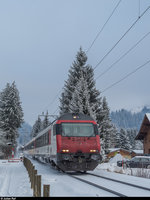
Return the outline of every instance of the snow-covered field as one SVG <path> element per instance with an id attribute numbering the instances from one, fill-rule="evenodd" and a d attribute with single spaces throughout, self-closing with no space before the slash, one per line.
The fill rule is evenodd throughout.
<path id="1" fill-rule="evenodd" d="M 35 160 L 31 160 L 37 170 L 39 175 L 42 175 L 42 184 L 50 184 L 50 196 L 75 196 L 79 197 L 86 196 L 112 196 L 108 192 L 104 191 L 81 182 L 61 172 L 59 172 L 47 164 L 43 164 Z M 33 192 L 30 186 L 28 175 L 26 170 L 22 162 L 14 163 L 10 163 L 6 160 L 0 160 L 0 197 L 7 196 L 28 196 L 32 196 Z M 139 185 L 150 188 L 150 179 L 146 178 L 137 177 L 129 175 L 131 170 L 129 169 L 122 169 L 121 167 L 117 167 L 115 163 L 112 162 L 108 163 L 101 164 L 91 173 L 97 174 L 103 176 L 109 177 Z M 139 189 L 134 189 L 134 192 L 129 190 L 128 192 L 128 196 L 150 196 L 150 191 L 139 192 Z M 89 176 L 85 174 L 83 177 L 87 178 L 90 182 L 93 177 L 89 177 Z M 99 183 L 102 185 L 106 181 L 99 179 Z M 118 170 L 118 174 L 113 172 Z M 122 185 L 118 187 L 122 190 Z M 136 172 L 136 169 L 132 170 Z M 123 172 L 125 174 L 120 174 Z M 112 184 L 111 182 L 108 184 Z M 112 185 L 108 186 L 109 187 Z"/>

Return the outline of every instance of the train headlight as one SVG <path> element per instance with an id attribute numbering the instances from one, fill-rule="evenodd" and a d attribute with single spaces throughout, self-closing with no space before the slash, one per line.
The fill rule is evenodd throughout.
<path id="1" fill-rule="evenodd" d="M 70 151 L 67 149 L 64 149 L 61 151 L 65 153 L 68 152 Z"/>
<path id="2" fill-rule="evenodd" d="M 90 150 L 90 152 L 97 152 L 97 150 Z"/>

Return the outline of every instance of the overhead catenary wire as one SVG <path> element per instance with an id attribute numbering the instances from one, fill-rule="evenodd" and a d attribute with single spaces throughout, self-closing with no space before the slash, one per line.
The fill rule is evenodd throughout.
<path id="1" fill-rule="evenodd" d="M 101 29 L 97 34 L 93 41 L 87 50 L 86 53 L 88 53 L 92 47 L 99 36 L 102 32 L 108 22 L 114 13 L 117 8 L 121 2 L 123 0 L 119 0 L 119 1 L 115 7 L 110 15 L 104 24 Z"/>
<path id="2" fill-rule="evenodd" d="M 103 93 L 109 89 L 116 85 L 130 76 L 136 72 L 140 69 L 147 65 L 149 62 L 150 64 L 150 60 L 148 60 L 148 61 L 135 69 L 131 72 L 129 73 L 121 79 L 112 84 L 100 92 Z"/>
<path id="3" fill-rule="evenodd" d="M 102 62 L 112 51 L 119 43 L 127 34 L 135 25 L 144 15 L 150 8 L 150 6 L 148 6 L 145 10 L 134 22 L 128 29 L 121 37 L 115 44 L 103 57 L 97 64 L 94 68 L 94 71 Z"/>
<path id="4" fill-rule="evenodd" d="M 150 63 L 150 60 L 147 61 L 147 62 L 141 65 L 135 69 L 133 71 L 129 73 L 125 76 L 119 80 L 109 86 L 100 92 L 102 93 L 106 92 L 108 90 L 113 87 L 127 78 L 138 71 L 139 70 L 145 66 L 149 63 Z M 57 110 L 59 109 L 58 106 L 57 108 L 53 114 L 54 114 L 59 111 Z"/>
<path id="5" fill-rule="evenodd" d="M 120 57 L 120 58 L 115 61 L 112 65 L 109 66 L 111 67 L 109 67 L 98 76 L 97 76 L 95 80 L 96 80 L 101 77 L 105 74 L 111 69 L 120 61 L 127 55 L 139 44 L 147 37 L 150 35 L 150 32 L 146 33 L 140 40 L 137 41 L 139 42 L 137 42 L 127 51 L 121 56 Z"/>
<path id="6" fill-rule="evenodd" d="M 44 111 L 51 105 L 55 102 L 56 99 L 60 94 L 63 88 L 60 90 L 59 91 L 49 104 L 44 108 Z"/>
<path id="7" fill-rule="evenodd" d="M 94 68 L 94 71 L 101 63 L 111 52 L 118 44 L 125 36 L 134 26 L 139 20 L 139 19 L 143 17 L 146 12 L 150 9 L 150 5 L 149 8 L 148 6 L 146 10 L 145 8 L 145 10 L 140 16 L 140 11 L 139 12 L 139 16 L 138 18 L 129 28 L 122 36 L 117 42 L 104 56 L 97 64 Z M 117 3 L 117 5 L 116 6 L 107 20 L 100 31 L 97 35 L 88 49 L 87 52 L 91 49 L 94 44 L 96 40 L 99 36 L 106 25 L 110 19 L 112 15 L 113 15 L 115 11 L 121 2 L 121 0 Z M 125 79 L 126 75 L 124 78 L 111 85 L 102 91 L 103 92 L 105 92 L 107 90 L 120 82 Z M 60 90 L 58 94 L 55 97 L 48 105 L 47 108 L 50 104 L 51 106 L 55 101 L 58 96 L 62 90 Z M 135 72 L 132 72 L 128 75 L 130 75 L 134 73 L 139 69 L 136 69 L 136 71 L 134 70 Z M 58 109 L 59 108 L 57 108 L 55 112 L 54 112 L 55 114 Z M 140 10 L 140 6 L 139 5 L 139 10 Z M 142 67 L 141 65 L 140 69 Z"/>

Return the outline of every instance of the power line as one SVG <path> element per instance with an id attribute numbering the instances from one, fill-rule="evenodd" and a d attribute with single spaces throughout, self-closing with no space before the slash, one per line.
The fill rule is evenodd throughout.
<path id="1" fill-rule="evenodd" d="M 55 114 L 59 111 L 59 107 L 57 107 L 57 109 L 52 113 Z"/>
<path id="2" fill-rule="evenodd" d="M 108 52 L 106 55 L 105 53 L 105 55 L 94 68 L 94 70 L 98 67 L 99 63 L 100 65 L 101 63 L 109 54 L 117 45 L 125 36 L 132 28 L 147 11 L 149 10 L 150 6 L 138 17 L 138 18 L 130 27 L 117 42 Z M 103 26 L 99 33 L 98 33 L 96 37 L 87 51 L 88 52 L 91 48 L 102 31 L 108 22 L 115 11 L 119 5 L 121 1 L 122 0 L 120 0 L 114 9 L 104 25 Z M 58 96 L 62 90 L 60 90 L 58 94 L 55 97 L 48 105 L 46 108 L 50 105 L 52 105 L 55 101 Z M 115 85 L 121 81 L 125 79 L 125 76 L 124 78 L 119 81 L 118 81 L 101 92 L 107 91 L 106 90 Z M 135 73 L 133 72 L 130 74 L 128 75 L 131 75 L 133 73 Z M 55 113 L 57 111 L 56 109 Z M 136 71 L 138 70 L 137 68 Z"/>
<path id="3" fill-rule="evenodd" d="M 135 44 L 126 52 L 117 60 L 109 67 L 103 72 L 94 80 L 96 80 L 101 77 L 105 74 L 115 65 L 121 60 L 128 54 L 130 53 L 128 52 L 130 52 L 141 42 L 148 36 L 149 36 L 150 32 L 149 32 L 146 34 Z"/>
<path id="4" fill-rule="evenodd" d="M 122 0 L 120 0 L 117 4 L 108 18 L 101 29 L 98 33 L 93 41 L 86 52 L 87 54 L 89 52 L 92 47 L 99 36 L 108 22 L 112 16 L 119 5 Z"/>
<path id="5" fill-rule="evenodd" d="M 148 61 L 134 70 L 128 74 L 118 81 L 109 86 L 102 91 L 100 92 L 103 93 L 109 89 L 116 85 L 127 78 L 131 75 L 135 73 L 137 71 L 142 68 L 149 63 L 150 63 L 150 60 L 148 60 Z"/>
<path id="6" fill-rule="evenodd" d="M 45 108 L 44 110 L 45 110 L 54 103 L 56 99 L 60 94 L 63 88 L 62 88 L 53 99 Z"/>
<path id="7" fill-rule="evenodd" d="M 150 6 L 148 6 L 148 7 L 135 21 L 129 28 L 121 37 L 115 44 L 104 56 L 97 64 L 94 68 L 94 71 L 102 62 L 111 52 L 119 43 L 125 36 L 135 25 L 144 15 L 150 8 Z"/>
<path id="8" fill-rule="evenodd" d="M 124 54 L 116 61 L 108 68 L 95 79 L 96 80 L 101 77 L 106 73 L 116 64 L 121 60 L 131 51 L 141 42 L 143 41 L 141 40 L 144 40 L 150 33 L 149 31 L 147 34 L 146 34 L 135 44 Z M 60 94 L 63 88 L 62 88 L 50 103 L 46 106 L 44 110 L 48 109 L 46 108 L 48 107 L 54 103 L 56 99 Z M 54 114 L 59 111 L 57 110 L 59 109 L 58 107 L 54 112 Z"/>

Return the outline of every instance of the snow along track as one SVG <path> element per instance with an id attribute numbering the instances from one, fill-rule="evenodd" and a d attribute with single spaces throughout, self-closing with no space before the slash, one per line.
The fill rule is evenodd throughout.
<path id="1" fill-rule="evenodd" d="M 57 166 L 55 166 L 57 170 L 58 170 L 64 173 L 64 174 L 68 174 L 67 175 L 76 179 L 82 182 L 87 183 L 87 184 L 95 187 L 103 190 L 115 195 L 119 197 L 128 197 L 125 195 L 120 193 L 113 190 L 107 188 L 94 183 L 90 182 L 86 180 L 84 180 L 81 178 L 74 176 L 69 173 L 66 172 L 62 170 Z M 43 164 L 48 164 L 46 163 L 45 163 L 41 162 Z M 83 172 L 79 173 L 82 174 L 82 173 Z M 40 162 L 40 160 L 38 161 Z M 87 172 L 86 174 L 88 174 Z"/>
<path id="2" fill-rule="evenodd" d="M 90 173 L 86 173 L 86 174 L 97 177 L 112 181 L 127 185 L 141 189 L 150 191 L 150 188 L 148 188 L 141 186 L 130 183 L 125 182 L 118 180 L 106 177 L 94 174 Z"/>
<path id="3" fill-rule="evenodd" d="M 45 164 L 32 159 L 32 161 L 35 165 L 38 172 L 42 175 L 43 179 L 42 178 L 43 183 L 50 184 L 51 186 L 51 196 L 103 196 L 111 197 L 120 196 L 126 196 L 137 197 L 144 196 L 149 197 L 150 195 L 149 184 L 150 186 L 150 179 L 143 178 L 126 175 L 117 173 L 109 172 L 102 170 L 97 169 L 88 174 L 89 173 L 70 172 L 66 173 L 61 170 L 57 171 L 53 166 L 52 168 L 49 164 Z M 93 183 L 91 184 L 87 183 L 89 182 Z"/>
<path id="4" fill-rule="evenodd" d="M 68 173 L 66 174 L 78 180 L 93 186 L 111 193 L 116 195 L 120 197 L 135 196 L 149 196 L 150 194 L 150 188 L 148 188 L 133 184 L 126 182 L 125 182 L 107 177 L 104 177 L 102 176 L 89 173 L 81 173 L 77 175 L 78 174 L 72 174 Z M 80 178 L 79 176 L 80 174 Z M 137 189 L 138 187 L 138 191 Z M 94 177 L 96 178 L 93 178 Z"/>
<path id="5" fill-rule="evenodd" d="M 120 193 L 113 190 L 107 188 L 94 183 L 83 179 L 69 174 L 67 172 L 66 174 L 78 180 L 88 184 L 90 185 L 98 188 L 108 192 L 114 194 L 119 197 L 128 197 L 125 195 Z"/>

